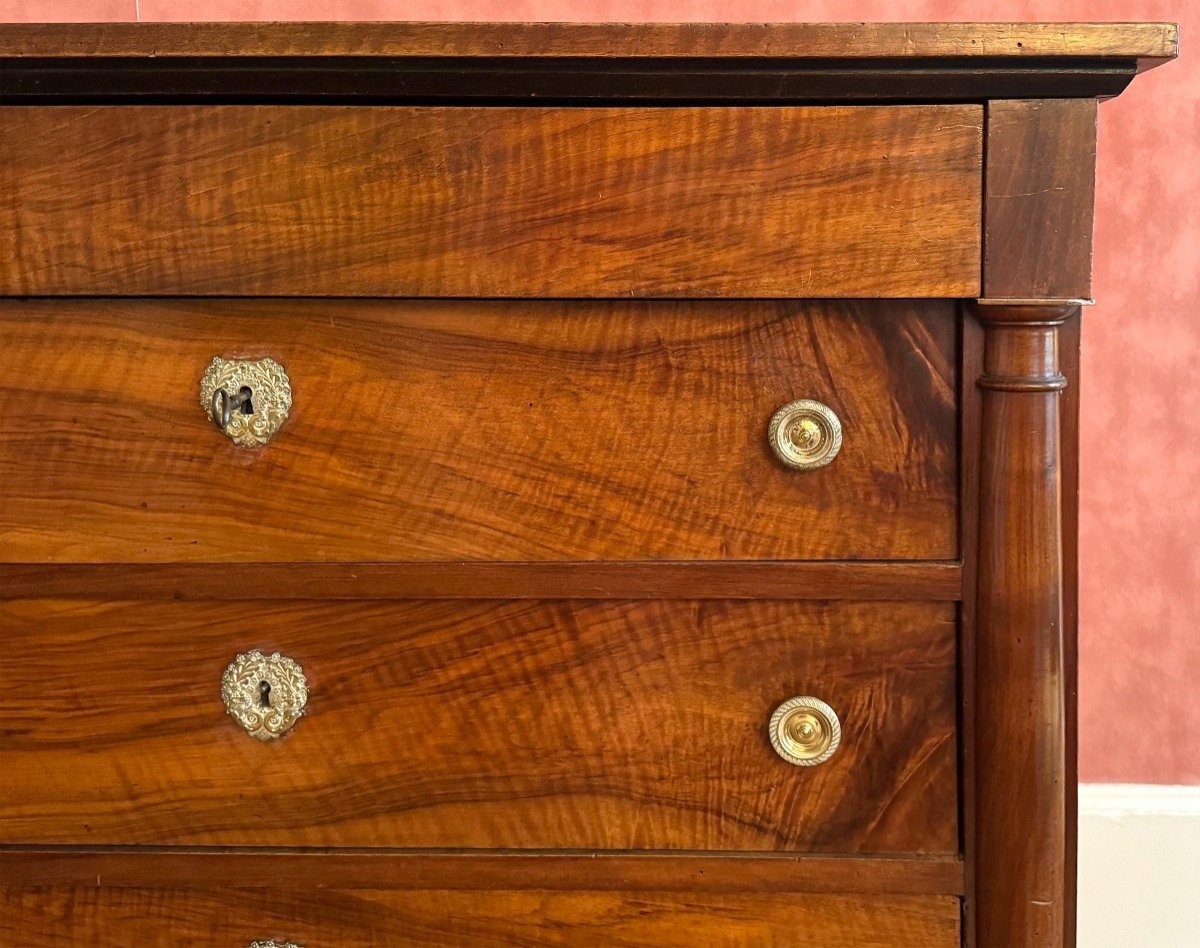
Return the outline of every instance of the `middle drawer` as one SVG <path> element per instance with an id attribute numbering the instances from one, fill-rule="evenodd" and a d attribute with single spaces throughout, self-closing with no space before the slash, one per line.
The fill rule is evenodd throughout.
<path id="1" fill-rule="evenodd" d="M 708 601 L 112 602 L 28 600 L 0 606 L 0 719 L 0 820 L 6 843 L 793 851 L 951 853 L 957 851 L 955 613 L 953 603 Z M 264 740 L 255 706 L 279 712 Z M 294 720 L 300 673 L 308 699 Z"/>
<path id="2" fill-rule="evenodd" d="M 324 561 L 953 559 L 956 555 L 956 316 L 953 302 L 590 302 L 222 300 L 4 300 L 5 344 L 0 351 L 0 475 L 6 494 L 0 514 L 0 556 L 12 562 L 320 562 Z M 768 442 L 769 422 L 779 409 L 799 399 L 821 403 L 842 427 L 841 449 L 827 466 L 801 471 L 780 462 Z M 271 437 L 264 446 L 237 443 L 209 419 L 214 397 L 226 432 L 240 436 L 258 419 Z M 822 453 L 830 433 L 801 419 L 796 450 Z M 242 376 L 214 359 L 253 364 Z M 287 375 L 261 374 L 268 357 Z"/>

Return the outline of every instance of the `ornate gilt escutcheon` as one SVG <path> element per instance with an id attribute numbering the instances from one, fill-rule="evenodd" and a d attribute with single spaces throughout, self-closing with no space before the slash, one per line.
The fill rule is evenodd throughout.
<path id="1" fill-rule="evenodd" d="M 837 750 L 841 740 L 841 726 L 837 715 L 827 703 L 812 696 L 798 696 L 785 701 L 773 713 L 769 726 L 769 735 L 773 748 L 782 759 L 797 766 L 806 767 L 818 765 L 829 759 Z"/>
<path id="2" fill-rule="evenodd" d="M 842 427 L 839 419 L 828 406 L 813 400 L 804 399 L 791 402 L 779 409 L 771 418 L 768 428 L 768 440 L 777 458 L 787 466 L 800 470 L 811 470 L 830 464 L 839 452 L 842 442 Z"/>
<path id="3" fill-rule="evenodd" d="M 238 656 L 226 669 L 222 678 L 221 694 L 229 714 L 254 738 L 263 742 L 277 739 L 289 730 L 303 714 L 308 697 L 307 681 L 300 665 L 293 660 L 276 652 L 266 657 L 256 649 Z"/>
<path id="4" fill-rule="evenodd" d="M 265 445 L 280 428 L 288 416 L 292 402 L 290 380 L 282 365 L 270 358 L 255 360 L 228 360 L 215 356 L 202 377 L 200 388 L 200 402 L 211 421 L 237 444 L 249 447 Z"/>
<path id="5" fill-rule="evenodd" d="M 277 942 L 271 938 L 267 940 L 257 940 L 249 944 L 246 948 L 303 948 L 303 946 L 297 944 L 289 941 L 283 942 Z"/>

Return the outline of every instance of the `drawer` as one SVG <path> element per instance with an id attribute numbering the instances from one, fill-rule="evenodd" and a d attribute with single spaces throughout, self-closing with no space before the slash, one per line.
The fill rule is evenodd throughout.
<path id="1" fill-rule="evenodd" d="M 956 311 L 953 302 L 672 302 L 0 300 L 5 344 L 0 350 L 0 554 L 6 562 L 405 562 L 412 561 L 950 559 L 957 557 Z M 203 377 L 214 359 L 275 360 L 287 376 L 291 410 L 265 446 L 236 444 L 211 422 L 201 399 Z M 781 463 L 768 442 L 769 422 L 780 407 L 805 398 L 826 405 L 841 426 L 841 449 L 827 466 L 802 471 Z M 283 400 L 279 378 L 249 376 L 263 419 L 284 417 L 264 407 L 262 393 Z"/>
<path id="2" fill-rule="evenodd" d="M 777 851 L 957 853 L 955 615 L 954 604 L 706 601 L 111 602 L 38 600 L 3 604 L 0 707 L 0 822 L 6 843 Z M 225 709 L 226 666 L 255 649 L 297 662 L 308 692 L 302 715 L 274 740 L 257 740 Z M 282 716 L 297 707 L 296 666 L 247 658 L 226 691 L 239 714 L 257 699 L 260 680 L 273 685 L 267 700 Z M 791 697 L 819 698 L 828 708 L 783 719 L 796 751 L 833 751 L 813 767 L 791 764 L 772 749 L 773 712 Z"/>
<path id="3" fill-rule="evenodd" d="M 161 295 L 583 297 L 974 297 L 980 290 L 983 107 L 973 105 L 703 108 L 491 108 L 171 106 L 0 107 L 0 161 L 6 180 L 0 200 L 0 295 Z"/>
<path id="4" fill-rule="evenodd" d="M 404 891 L 305 889 L 250 890 L 235 888 L 110 889 L 91 886 L 75 888 L 0 889 L 0 940 L 12 948 L 127 948 L 132 945 L 244 946 L 273 939 L 277 946 L 360 948 L 424 945 L 514 946 L 519 945 L 622 946 L 794 946 L 801 931 L 804 944 L 872 948 L 947 948 L 959 945 L 959 900 L 951 897 L 884 897 L 750 893 L 479 891 Z"/>

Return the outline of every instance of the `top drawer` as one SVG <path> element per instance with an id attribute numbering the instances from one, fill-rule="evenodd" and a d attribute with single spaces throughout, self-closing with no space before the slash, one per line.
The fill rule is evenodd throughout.
<path id="1" fill-rule="evenodd" d="M 0 295 L 492 296 L 497 297 L 966 297 L 979 295 L 982 108 L 976 104 L 935 106 L 706 108 L 470 108 L 235 106 L 0 107 Z"/>
<path id="2" fill-rule="evenodd" d="M 948 302 L 657 301 L 7 300 L 0 310 L 0 560 L 7 562 L 336 562 L 550 560 L 949 559 L 957 554 L 956 304 Z M 770 431 L 780 409 L 802 400 L 820 403 L 794 414 Z M 230 411 L 225 434 L 208 417 L 214 398 Z M 787 466 L 779 452 L 818 465 L 804 471 Z M 250 402 L 231 406 L 245 385 Z"/>

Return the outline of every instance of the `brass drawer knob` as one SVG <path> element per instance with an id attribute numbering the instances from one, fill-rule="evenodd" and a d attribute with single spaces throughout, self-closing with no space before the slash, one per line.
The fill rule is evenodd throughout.
<path id="1" fill-rule="evenodd" d="M 830 464 L 839 452 L 842 442 L 842 427 L 839 419 L 829 407 L 817 401 L 804 399 L 791 402 L 780 408 L 771 418 L 768 429 L 768 438 L 773 451 L 780 461 L 792 468 L 800 470 L 811 470 Z"/>
<path id="2" fill-rule="evenodd" d="M 308 699 L 307 681 L 300 665 L 292 659 L 277 653 L 265 657 L 258 649 L 237 656 L 226 669 L 222 678 L 221 693 L 228 712 L 251 736 L 260 741 L 272 741 L 286 733 L 302 715 Z"/>
<path id="3" fill-rule="evenodd" d="M 827 703 L 811 696 L 799 696 L 787 700 L 776 708 L 770 720 L 769 732 L 772 745 L 777 754 L 787 762 L 802 767 L 815 766 L 828 760 L 838 749 L 841 738 L 841 726 L 837 715 Z"/>
<path id="4" fill-rule="evenodd" d="M 281 365 L 272 359 L 248 360 L 228 360 L 215 356 L 202 377 L 200 388 L 200 401 L 210 420 L 237 444 L 249 447 L 265 445 L 280 428 L 288 416 L 292 402 L 290 379 Z"/>

